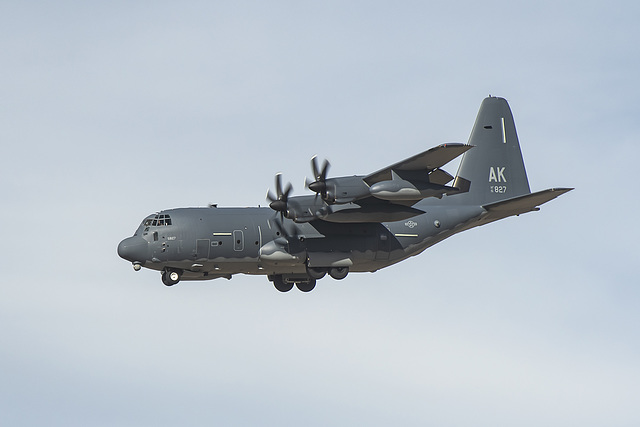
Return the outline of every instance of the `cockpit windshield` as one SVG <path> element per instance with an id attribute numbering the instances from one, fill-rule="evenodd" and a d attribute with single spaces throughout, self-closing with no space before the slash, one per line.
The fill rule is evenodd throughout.
<path id="1" fill-rule="evenodd" d="M 152 227 L 168 226 L 172 225 L 171 219 L 168 214 L 156 214 L 153 218 L 151 217 L 147 218 L 144 223 L 145 228 Z"/>
<path id="2" fill-rule="evenodd" d="M 172 226 L 172 221 L 169 214 L 165 214 L 154 214 L 156 215 L 150 216 L 143 221 L 140 227 L 143 227 L 143 235 L 147 235 L 147 232 L 149 232 L 150 228 L 162 227 L 167 226 Z M 135 236 L 139 232 L 140 228 L 134 233 Z M 153 232 L 157 235 L 157 232 Z"/>

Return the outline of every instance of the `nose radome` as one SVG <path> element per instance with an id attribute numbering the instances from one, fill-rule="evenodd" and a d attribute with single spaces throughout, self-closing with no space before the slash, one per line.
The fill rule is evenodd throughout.
<path id="1" fill-rule="evenodd" d="M 148 242 L 141 238 L 137 236 L 133 236 L 125 239 L 119 243 L 117 251 L 119 256 L 124 259 L 129 261 L 134 262 L 144 263 L 147 257 L 148 247 Z"/>

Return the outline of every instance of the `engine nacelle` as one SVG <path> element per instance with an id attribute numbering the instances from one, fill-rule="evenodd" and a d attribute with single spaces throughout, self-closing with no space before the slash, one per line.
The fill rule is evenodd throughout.
<path id="1" fill-rule="evenodd" d="M 298 223 L 309 222 L 318 219 L 322 219 L 331 212 L 326 202 L 317 196 L 297 196 L 288 200 L 286 212 L 284 210 L 284 216 L 289 219 L 291 219 Z"/>
<path id="2" fill-rule="evenodd" d="M 344 204 L 352 202 L 369 196 L 369 186 L 363 181 L 362 176 L 354 176 L 350 177 L 342 177 L 327 179 L 326 182 L 326 199 L 328 203 Z"/>

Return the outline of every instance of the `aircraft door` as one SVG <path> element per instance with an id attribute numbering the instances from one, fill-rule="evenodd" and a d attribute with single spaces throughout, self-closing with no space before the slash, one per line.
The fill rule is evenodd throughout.
<path id="1" fill-rule="evenodd" d="M 244 248 L 244 234 L 242 230 L 234 230 L 233 232 L 234 246 L 234 250 L 237 251 L 242 251 Z"/>
<path id="2" fill-rule="evenodd" d="M 196 244 L 196 259 L 205 259 L 209 257 L 210 240 L 208 239 L 197 239 Z"/>

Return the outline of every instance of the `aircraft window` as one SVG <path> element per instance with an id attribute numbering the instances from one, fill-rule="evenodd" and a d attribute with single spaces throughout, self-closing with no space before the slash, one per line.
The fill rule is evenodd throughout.
<path id="1" fill-rule="evenodd" d="M 152 218 L 149 218 L 144 221 L 144 227 L 146 227 L 145 231 L 148 231 L 148 227 L 154 227 L 169 226 L 173 224 L 170 217 L 167 213 L 162 215 L 156 215 Z"/>

